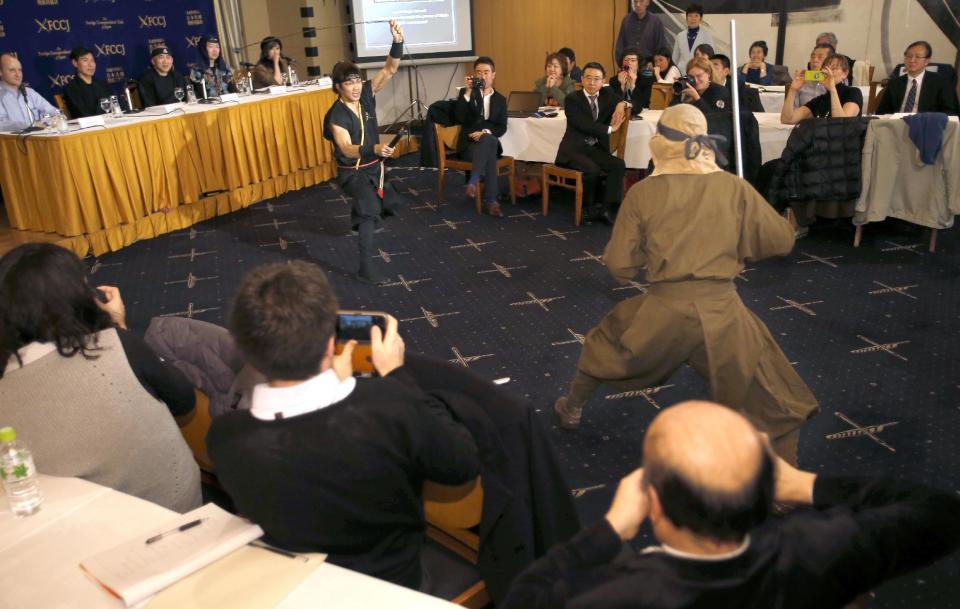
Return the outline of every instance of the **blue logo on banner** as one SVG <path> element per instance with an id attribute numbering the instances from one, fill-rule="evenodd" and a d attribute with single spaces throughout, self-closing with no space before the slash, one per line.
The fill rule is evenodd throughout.
<path id="1" fill-rule="evenodd" d="M 149 66 L 151 47 L 161 45 L 169 46 L 174 59 L 174 68 L 183 73 L 189 72 L 189 65 L 200 62 L 198 46 L 200 36 L 216 33 L 213 0 L 108 0 L 20 0 L 15 2 L 0 0 L 0 46 L 17 54 L 23 64 L 24 80 L 50 101 L 72 78 L 74 71 L 69 58 L 70 49 L 81 46 L 92 49 L 97 66 L 95 78 L 106 81 L 120 94 L 120 87 L 127 78 L 138 78 Z"/>

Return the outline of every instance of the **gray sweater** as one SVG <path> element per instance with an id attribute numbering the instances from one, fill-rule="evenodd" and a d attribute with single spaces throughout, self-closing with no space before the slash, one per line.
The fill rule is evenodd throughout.
<path id="1" fill-rule="evenodd" d="M 179 512 L 185 512 L 201 505 L 200 474 L 192 455 L 166 405 L 149 394 L 137 379 L 128 362 L 116 331 L 108 328 L 98 333 L 99 347 L 97 359 L 87 359 L 80 355 L 64 358 L 54 351 L 22 367 L 7 371 L 0 380 L 0 425 L 13 426 L 33 454 L 38 471 L 50 475 L 79 477 L 141 498 Z"/>

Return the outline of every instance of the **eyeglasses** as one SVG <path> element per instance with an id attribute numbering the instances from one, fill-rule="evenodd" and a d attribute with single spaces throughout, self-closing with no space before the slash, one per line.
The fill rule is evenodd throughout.
<path id="1" fill-rule="evenodd" d="M 927 56 L 912 54 L 904 54 L 904 59 L 907 60 L 922 60 L 930 58 Z"/>

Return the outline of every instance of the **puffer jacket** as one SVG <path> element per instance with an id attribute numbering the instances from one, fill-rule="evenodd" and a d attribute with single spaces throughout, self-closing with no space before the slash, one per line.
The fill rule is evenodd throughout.
<path id="1" fill-rule="evenodd" d="M 867 126 L 872 118 L 864 117 L 845 117 L 841 118 L 812 118 L 801 121 L 791 133 L 773 176 L 768 193 L 769 202 L 774 205 L 796 201 L 842 201 L 859 198 L 861 190 L 861 163 L 863 144 Z"/>

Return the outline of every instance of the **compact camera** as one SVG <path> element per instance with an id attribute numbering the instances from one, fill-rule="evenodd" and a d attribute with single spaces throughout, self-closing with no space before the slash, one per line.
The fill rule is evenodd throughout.
<path id="1" fill-rule="evenodd" d="M 471 80 L 471 85 L 473 89 L 481 90 L 485 90 L 485 82 L 482 78 L 472 77 Z"/>
<path id="2" fill-rule="evenodd" d="M 675 95 L 681 95 L 687 84 L 695 89 L 696 85 L 696 81 L 692 76 L 688 75 L 683 75 L 673 83 L 673 91 Z"/>

